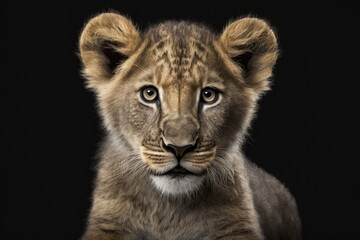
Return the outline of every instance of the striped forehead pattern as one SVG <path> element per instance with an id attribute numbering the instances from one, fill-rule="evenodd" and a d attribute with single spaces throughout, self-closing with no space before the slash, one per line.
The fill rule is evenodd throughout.
<path id="1" fill-rule="evenodd" d="M 185 81 L 186 82 L 198 85 L 202 79 L 206 78 L 209 73 L 209 66 L 212 61 L 212 45 L 213 35 L 209 30 L 202 26 L 191 24 L 187 22 L 167 22 L 149 30 L 149 37 L 151 46 L 150 50 L 150 54 L 153 64 L 155 61 L 155 75 L 158 85 L 171 85 L 178 84 Z"/>

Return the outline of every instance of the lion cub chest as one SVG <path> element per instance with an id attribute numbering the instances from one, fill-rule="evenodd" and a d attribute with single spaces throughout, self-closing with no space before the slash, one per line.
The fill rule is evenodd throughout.
<path id="1" fill-rule="evenodd" d="M 134 239 L 145 239 L 149 240 L 164 239 L 180 240 L 205 239 L 212 239 L 213 237 L 214 226 L 209 222 L 207 214 L 202 210 L 187 208 L 174 208 L 172 209 L 168 206 L 162 206 L 160 205 L 154 208 L 147 208 L 145 213 L 141 209 L 133 210 L 135 214 L 131 217 L 132 221 L 131 231 Z"/>

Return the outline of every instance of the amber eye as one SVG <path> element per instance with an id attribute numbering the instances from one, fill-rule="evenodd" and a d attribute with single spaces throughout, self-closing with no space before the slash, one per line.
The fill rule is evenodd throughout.
<path id="1" fill-rule="evenodd" d="M 215 103 L 218 99 L 218 94 L 217 90 L 208 87 L 203 89 L 201 94 L 201 98 L 204 103 L 210 104 Z"/>
<path id="2" fill-rule="evenodd" d="M 158 98 L 158 92 L 156 88 L 152 86 L 145 86 L 141 91 L 141 98 L 146 102 L 153 102 L 157 100 Z"/>

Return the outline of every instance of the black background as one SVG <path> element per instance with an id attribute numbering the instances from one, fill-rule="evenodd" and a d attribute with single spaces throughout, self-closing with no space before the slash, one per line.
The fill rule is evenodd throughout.
<path id="1" fill-rule="evenodd" d="M 285 183 L 297 200 L 302 221 L 304 239 L 359 239 L 359 77 L 359 20 L 357 8 L 346 1 L 336 4 L 325 1 L 321 3 L 253 1 L 222 1 L 215 4 L 203 3 L 198 7 L 192 5 L 195 1 L 188 3 L 177 1 L 163 4 L 117 1 L 74 1 L 67 3 L 50 1 L 22 3 L 14 1 L 1 1 L 0 55 L 1 59 L 1 197 L 1 239 L 77 239 L 81 235 L 89 208 L 95 160 L 94 156 L 102 134 L 93 94 L 84 88 L 84 81 L 80 76 L 80 63 L 76 54 L 78 37 L 85 21 L 95 14 L 111 9 L 118 10 L 130 17 L 142 30 L 152 23 L 167 19 L 188 19 L 205 23 L 218 32 L 232 19 L 249 14 L 267 19 L 277 30 L 282 54 L 275 68 L 273 89 L 261 100 L 257 118 L 253 122 L 251 135 L 244 147 L 247 156 Z"/>

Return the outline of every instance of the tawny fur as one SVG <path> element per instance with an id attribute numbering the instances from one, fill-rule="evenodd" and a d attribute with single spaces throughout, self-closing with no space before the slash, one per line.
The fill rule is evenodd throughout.
<path id="1" fill-rule="evenodd" d="M 116 13 L 103 13 L 91 19 L 86 25 L 81 35 L 79 45 L 84 75 L 87 79 L 87 86 L 96 93 L 100 112 L 107 135 L 102 145 L 92 206 L 83 240 L 152 239 L 186 240 L 197 239 L 300 239 L 300 222 L 295 201 L 286 188 L 276 179 L 245 159 L 241 152 L 240 147 L 255 111 L 258 98 L 269 89 L 269 82 L 278 52 L 276 36 L 267 22 L 257 18 L 243 18 L 230 23 L 219 36 L 204 26 L 189 22 L 172 21 L 161 23 L 141 32 L 126 18 Z M 178 164 L 195 175 L 191 179 L 187 177 L 171 181 L 163 175 Z M 148 85 L 157 89 L 158 100 L 153 102 L 144 100 L 140 94 Z M 166 146 L 193 146 L 179 160 Z M 218 94 L 215 102 L 203 102 L 202 91 L 207 88 L 216 89 Z M 237 62 L 245 54 L 249 54 L 247 61 Z"/>

